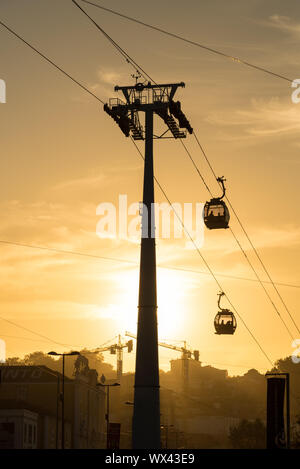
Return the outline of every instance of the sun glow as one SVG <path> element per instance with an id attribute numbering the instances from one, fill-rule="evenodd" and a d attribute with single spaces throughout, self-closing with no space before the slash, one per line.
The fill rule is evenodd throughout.
<path id="1" fill-rule="evenodd" d="M 184 307 L 184 296 L 185 288 L 182 274 L 164 269 L 158 269 L 157 276 L 158 292 L 157 290 L 158 316 L 158 334 L 159 338 L 178 338 L 183 323 Z M 111 304 L 99 311 L 101 317 L 105 312 L 105 318 L 110 318 L 115 321 L 118 329 L 122 332 L 126 330 L 135 333 L 137 329 L 138 305 L 138 271 L 134 269 L 120 272 L 113 278 L 118 284 L 118 303 Z"/>

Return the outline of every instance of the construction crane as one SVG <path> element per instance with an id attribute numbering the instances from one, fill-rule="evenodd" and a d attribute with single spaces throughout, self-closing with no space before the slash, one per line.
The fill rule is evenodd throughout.
<path id="1" fill-rule="evenodd" d="M 183 347 L 178 346 L 165 343 L 166 342 L 158 342 L 159 346 L 170 349 L 176 351 L 181 352 L 182 368 L 183 391 L 186 393 L 189 387 L 189 360 L 193 359 L 199 363 L 199 351 L 197 350 L 191 351 L 187 346 L 186 341 L 183 341 Z M 126 331 L 124 336 L 130 337 L 136 339 L 137 337 L 136 335 Z"/>
<path id="2" fill-rule="evenodd" d="M 122 340 L 121 335 L 118 335 L 118 342 L 114 344 L 103 347 L 100 347 L 92 350 L 93 353 L 98 353 L 106 351 L 110 351 L 110 353 L 117 356 L 117 380 L 119 383 L 122 377 L 123 367 L 123 349 L 127 347 L 127 352 L 129 353 L 132 351 L 133 347 L 133 342 L 134 341 L 130 340 L 122 344 Z"/>

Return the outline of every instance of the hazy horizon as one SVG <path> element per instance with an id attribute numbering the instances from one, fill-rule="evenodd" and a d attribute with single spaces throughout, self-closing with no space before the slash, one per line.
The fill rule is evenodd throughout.
<path id="1" fill-rule="evenodd" d="M 7 356 L 22 356 L 36 350 L 47 352 L 54 348 L 59 352 L 72 347 L 94 348 L 127 331 L 135 332 L 137 319 L 139 244 L 126 239 L 101 239 L 96 235 L 97 207 L 101 202 L 117 203 L 119 194 L 127 194 L 129 203 L 142 200 L 143 162 L 132 144 L 103 110 L 102 105 L 61 74 L 6 30 L 0 26 L 1 56 L 0 78 L 6 81 L 7 103 L 0 105 L 2 131 L 0 240 L 126 260 L 131 263 L 51 252 L 0 243 L 1 254 L 0 316 L 67 346 L 47 342 L 2 320 L 0 336 L 7 343 Z M 300 104 L 291 101 L 292 88 L 290 83 L 176 40 L 82 3 L 82 7 L 159 83 L 185 82 L 186 86 L 176 94 L 218 175 L 226 177 L 228 195 L 275 282 L 296 286 L 277 286 L 296 322 L 300 325 L 299 304 L 300 272 L 299 268 L 300 228 L 298 213 Z M 130 2 L 93 0 L 100 4 L 293 79 L 299 78 L 300 5 L 292 1 L 273 0 L 189 2 L 188 7 L 179 2 Z M 206 271 L 205 266 L 195 250 L 186 249 L 183 240 L 157 240 L 157 263 L 170 269 L 158 267 L 158 307 L 159 339 L 166 342 L 185 341 L 200 352 L 200 362 L 227 364 L 230 375 L 242 374 L 252 367 L 262 372 L 271 366 L 239 319 L 235 336 L 216 336 L 213 325 L 219 289 L 210 276 L 187 270 Z M 104 100 L 117 96 L 114 85 L 133 84 L 132 69 L 110 44 L 69 1 L 53 0 L 3 1 L 0 7 L 0 19 Z M 255 282 L 219 277 L 220 282 L 250 329 L 273 361 L 293 354 L 292 341 L 259 284 Z M 155 174 L 172 202 L 206 202 L 210 197 L 181 145 L 173 140 L 154 141 Z M 255 278 L 229 230 L 206 231 L 202 252 L 214 271 L 224 275 Z M 193 137 L 184 141 L 214 194 L 219 195 L 219 189 Z M 262 279 L 268 280 L 232 214 L 230 223 Z M 264 284 L 295 338 L 300 338 L 287 313 L 270 285 Z M 180 353 L 160 348 L 160 368 L 167 371 L 169 360 L 179 358 Z M 134 370 L 134 354 L 124 356 L 124 372 Z M 115 356 L 105 352 L 104 359 L 115 367 Z M 164 197 L 156 186 L 156 200 L 163 203 Z M 143 143 L 137 143 L 143 153 Z"/>

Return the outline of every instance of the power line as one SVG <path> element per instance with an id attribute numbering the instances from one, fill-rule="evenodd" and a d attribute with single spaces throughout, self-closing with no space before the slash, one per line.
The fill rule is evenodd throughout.
<path id="1" fill-rule="evenodd" d="M 44 335 L 25 327 L 18 324 L 13 321 L 7 319 L 3 317 L 0 317 L 0 321 L 1 320 L 14 326 L 30 333 L 40 337 L 43 339 L 44 339 L 49 342 L 51 342 L 57 345 L 65 347 L 74 347 L 74 345 L 67 344 L 56 341 Z"/>
<path id="2" fill-rule="evenodd" d="M 213 195 L 210 189 L 206 183 L 206 182 L 200 171 L 193 158 L 191 154 L 184 143 L 180 140 L 181 143 L 186 152 L 190 159 L 199 176 L 200 177 L 208 192 L 210 193 L 211 197 L 213 197 Z"/>
<path id="3" fill-rule="evenodd" d="M 230 230 L 237 244 L 256 277 L 257 281 L 259 282 L 271 304 L 276 312 L 292 340 L 295 340 L 293 335 L 280 313 L 267 290 L 249 258 L 246 252 L 243 248 L 240 242 L 230 226 Z M 212 197 L 214 197 L 212 193 L 205 181 L 205 180 L 198 167 L 185 145 L 183 145 L 197 172 L 206 188 Z M 203 152 L 203 148 L 200 144 L 199 140 L 197 139 L 199 143 L 201 149 Z M 205 157 L 208 162 L 208 159 L 206 153 L 204 152 Z"/>
<path id="4" fill-rule="evenodd" d="M 218 55 L 236 62 L 268 74 L 273 76 L 287 81 L 291 83 L 294 80 L 269 70 L 263 67 L 255 65 L 251 63 L 237 57 L 232 56 L 221 51 L 204 45 L 198 42 L 190 40 L 179 35 L 170 32 L 163 29 L 128 16 L 121 13 L 99 5 L 94 3 L 87 0 L 82 0 L 83 2 L 94 6 L 108 12 L 131 21 L 159 32 L 187 43 L 194 46 L 201 48 L 207 51 Z"/>
<path id="5" fill-rule="evenodd" d="M 94 25 L 109 41 L 120 53 L 125 59 L 127 63 L 131 64 L 135 69 L 138 72 L 143 76 L 146 81 L 148 80 L 153 81 L 151 77 L 145 72 L 145 70 L 136 63 L 133 58 L 132 58 L 125 52 L 126 51 L 120 47 L 104 30 L 92 17 L 88 15 L 88 13 L 75 1 L 77 0 L 72 0 L 73 4 L 81 10 L 81 11 Z"/>
<path id="6" fill-rule="evenodd" d="M 228 279 L 242 280 L 252 282 L 258 282 L 258 280 L 254 278 L 250 278 L 237 276 L 229 275 L 227 274 L 215 273 L 217 277 L 220 277 Z M 165 266 L 158 264 L 158 267 L 173 270 L 177 270 L 185 272 L 189 272 L 193 273 L 209 275 L 209 273 L 202 271 L 192 269 L 184 268 L 180 268 Z M 288 284 L 284 283 L 276 282 L 276 285 L 287 287 L 298 288 L 300 288 L 300 285 Z M 266 284 L 270 284 L 271 282 L 265 280 L 261 280 L 262 282 Z"/>
<path id="7" fill-rule="evenodd" d="M 220 289 L 225 295 L 232 308 L 240 319 L 244 326 L 258 346 L 261 351 L 272 366 L 273 366 L 273 363 L 255 336 L 249 328 L 246 323 L 242 317 L 238 312 L 230 300 L 228 296 L 225 292 L 208 263 L 204 257 L 190 234 L 187 230 L 182 220 L 173 206 L 171 202 L 166 193 L 159 182 L 155 176 L 154 177 L 155 181 L 174 212 L 175 215 L 179 221 L 183 229 L 187 235 L 194 246 L 196 250 L 199 255 Z M 131 140 L 137 149 L 139 153 L 144 161 L 144 158 L 138 147 L 131 136 Z"/>
<path id="8" fill-rule="evenodd" d="M 23 340 L 27 340 L 37 342 L 51 342 L 57 345 L 63 346 L 66 347 L 73 347 L 86 349 L 84 348 L 87 348 L 81 345 L 64 344 L 56 341 L 48 337 L 30 329 L 20 325 L 12 321 L 5 319 L 7 318 L 0 317 L 0 321 L 1 320 L 21 329 L 25 331 L 40 337 L 44 340 L 41 341 L 37 339 L 22 337 L 13 336 L 5 334 L 0 333 L 0 337 L 5 337 L 13 339 Z M 116 336 L 102 344 L 98 345 L 97 348 L 98 348 L 105 346 L 105 345 L 114 340 L 118 336 Z M 91 347 L 91 350 L 92 349 L 96 348 L 96 347 Z M 89 349 L 86 350 L 89 351 Z"/>
<path id="9" fill-rule="evenodd" d="M 130 57 L 128 55 L 100 26 L 85 12 L 85 10 L 80 7 L 76 0 L 71 0 L 89 19 L 97 28 L 101 32 L 109 39 L 121 54 L 124 58 L 124 54 L 126 54 L 127 60 L 131 60 L 138 67 L 139 67 L 137 63 Z M 271 302 L 284 325 L 293 340 L 293 335 L 292 335 L 280 314 L 280 313 L 276 307 L 264 286 L 247 256 L 237 239 L 234 234 L 234 236 L 243 252 L 257 278 L 260 282 L 264 290 Z M 181 142 L 186 151 L 194 165 L 198 173 L 207 189 L 210 193 L 212 195 L 207 185 L 198 168 L 183 142 Z M 171 202 L 167 199 L 166 193 L 164 193 L 165 196 L 171 206 L 172 206 Z M 152 81 L 153 81 L 151 77 L 146 74 L 150 79 Z M 189 235 L 190 239 L 193 241 L 191 236 Z M 201 255 L 202 259 L 204 260 L 203 256 Z M 145 73 L 143 69 L 140 69 Z M 198 251 L 200 255 L 200 250 L 198 250 Z M 162 190 L 160 184 L 159 186 Z M 174 213 L 176 213 L 174 209 Z M 180 218 L 181 224 L 182 222 Z M 185 229 L 184 224 L 183 227 Z M 195 248 L 196 246 L 194 242 Z"/>
<path id="10" fill-rule="evenodd" d="M 266 267 L 260 255 L 254 245 L 252 241 L 238 215 L 229 199 L 227 195 L 224 195 L 240 226 L 260 263 L 269 280 L 276 292 L 279 298 L 299 334 L 300 330 L 284 300 L 282 296 L 277 288 Z M 199 147 L 216 180 L 217 180 L 216 174 L 208 158 L 206 153 L 203 148 L 196 134 L 194 132 L 194 136 Z M 257 278 L 259 278 L 256 273 L 249 260 L 249 263 L 254 271 Z M 240 246 L 246 258 L 248 258 L 245 252 L 241 246 Z M 275 306 L 273 302 L 272 302 L 280 317 L 281 316 L 278 310 Z M 237 241 L 237 239 L 231 228 L 231 231 L 235 238 Z M 260 279 L 259 280 L 262 286 L 265 289 Z M 267 291 L 265 290 L 267 295 L 268 295 Z M 289 330 L 290 336 L 291 334 Z"/>
<path id="11" fill-rule="evenodd" d="M 96 27 L 109 41 L 125 59 L 127 63 L 129 63 L 145 80 L 145 81 L 149 80 L 155 84 L 155 85 L 159 86 L 155 80 L 127 53 L 117 42 L 113 40 L 111 36 L 109 36 L 99 24 L 78 4 L 76 0 L 72 0 L 73 4 L 81 10 L 81 11 Z M 165 95 L 166 89 L 160 88 Z"/>
<path id="12" fill-rule="evenodd" d="M 13 30 L 0 20 L 0 24 L 5 27 L 8 31 L 14 35 L 29 47 L 57 69 L 66 76 L 88 93 L 103 104 L 106 104 L 101 99 L 82 84 L 77 80 L 70 75 L 57 65 L 50 59 L 42 53 L 32 45 Z M 286 305 L 283 299 L 275 285 L 275 282 L 271 278 L 268 272 L 266 272 L 270 281 L 276 290 L 285 308 L 286 309 L 299 333 L 300 333 L 300 329 L 299 328 L 290 314 Z M 194 132 L 194 136 L 210 168 L 215 176 L 216 176 L 203 148 Z M 105 9 L 113 13 L 119 14 L 98 5 L 94 5 L 105 10 Z M 228 198 L 226 197 L 232 209 L 236 216 L 237 216 Z M 258 257 L 261 263 L 263 263 L 259 256 L 256 249 L 252 246 L 255 250 Z M 253 244 L 247 234 L 245 233 L 251 245 Z M 85 0 L 81 0 L 87 3 L 92 3 Z M 286 284 L 280 284 L 286 286 L 293 286 Z M 237 217 L 240 224 L 241 223 L 238 217 Z M 150 25 L 144 25 L 151 27 Z M 119 16 L 124 16 L 123 14 Z M 131 19 L 130 17 L 126 19 Z M 244 230 L 242 224 L 241 226 Z M 266 267 L 262 264 L 264 268 Z"/>
<path id="13" fill-rule="evenodd" d="M 22 247 L 52 252 L 54 253 L 72 255 L 81 256 L 89 258 L 93 258 L 101 260 L 106 260 L 125 263 L 127 264 L 138 265 L 138 262 L 136 261 L 120 258 L 104 256 L 94 254 L 86 253 L 70 250 L 66 250 L 44 246 L 21 243 L 3 240 L 0 240 L 0 244 L 9 245 L 18 247 Z M 179 271 L 204 275 L 210 275 L 208 272 L 187 268 L 164 265 L 158 264 L 158 267 L 169 270 Z M 240 280 L 245 281 L 254 282 L 258 282 L 258 279 L 244 277 L 225 274 L 220 273 L 216 273 L 216 276 L 221 277 L 228 279 Z M 300 285 L 278 282 L 275 284 L 286 287 L 296 288 L 300 288 Z M 266 281 L 261 281 L 264 283 L 269 284 L 272 282 Z"/>
<path id="14" fill-rule="evenodd" d="M 203 256 L 200 250 L 189 233 L 186 229 L 181 219 L 175 210 L 162 187 L 155 176 L 155 180 L 166 199 L 172 208 L 176 216 L 180 222 L 184 230 L 194 245 L 198 253 L 219 287 L 223 291 L 224 291 L 211 268 Z M 62 72 L 80 86 L 95 97 L 95 98 L 103 103 L 103 101 L 78 82 L 75 80 L 56 65 L 45 56 L 27 42 L 16 33 L 5 25 L 4 23 L 0 22 L 2 25 L 31 48 Z M 272 362 L 254 335 L 238 312 L 229 299 L 227 295 L 226 296 L 231 306 L 234 310 L 244 325 L 245 327 L 264 355 L 271 364 L 273 366 Z M 143 156 L 140 151 L 133 139 L 132 140 L 135 146 L 143 159 Z"/>
<path id="15" fill-rule="evenodd" d="M 96 99 L 103 104 L 105 104 L 98 96 L 91 91 L 85 86 L 59 66 L 56 64 L 49 58 L 28 42 L 22 37 L 13 30 L 11 28 L 1 21 L 0 20 L 0 24 L 16 37 L 29 47 L 49 63 L 80 87 Z"/>
<path id="16" fill-rule="evenodd" d="M 47 343 L 50 341 L 53 342 L 53 340 L 51 339 L 47 339 L 42 340 L 25 337 L 19 336 L 14 336 L 6 334 L 3 334 L 1 331 L 0 336 L 2 337 L 6 337 L 12 339 L 18 340 L 22 340 L 35 342 L 42 343 L 40 342 Z M 97 348 L 99 348 L 104 346 L 115 339 L 118 336 L 116 336 L 111 339 L 98 346 L 97 345 Z M 64 344 L 64 346 L 73 347 L 77 347 L 81 348 L 83 346 L 76 346 L 69 344 Z M 31 331 L 31 333 L 36 334 L 36 332 Z M 91 347 L 93 348 L 92 349 L 96 348 L 96 347 Z M 88 348 L 87 351 L 90 351 Z M 19 326 L 17 327 L 21 327 L 23 326 Z M 58 343 L 56 342 L 55 342 L 56 344 Z"/>
<path id="17" fill-rule="evenodd" d="M 141 69 L 144 74 L 149 77 L 152 82 L 153 80 L 144 70 L 140 68 L 136 62 L 111 38 L 94 20 L 94 19 L 89 16 L 79 5 L 75 0 L 71 1 L 82 11 L 84 15 L 88 17 L 91 22 L 104 34 L 117 49 L 121 54 L 124 58 L 124 53 L 128 61 L 133 61 L 134 65 Z M 231 231 L 235 238 L 245 257 L 248 262 L 261 285 L 274 308 L 284 325 L 288 333 L 292 339 L 294 338 L 288 327 L 285 322 L 281 316 L 279 311 L 275 305 L 263 284 L 244 250 L 232 230 Z M 212 194 L 205 181 L 193 159 L 184 143 L 181 141 L 182 145 L 189 156 L 195 167 L 197 171 L 208 191 Z"/>
<path id="18" fill-rule="evenodd" d="M 251 239 L 245 229 L 239 217 L 233 207 L 227 196 L 226 199 L 228 202 L 241 227 L 250 244 L 256 255 L 260 263 L 268 277 L 269 280 L 276 292 L 280 300 L 289 316 L 297 330 L 300 335 L 300 330 L 292 315 L 283 298 L 276 286 L 269 273 L 262 259 L 254 245 L 251 240 Z"/>
<path id="19" fill-rule="evenodd" d="M 241 250 L 243 254 L 250 266 L 256 277 L 260 283 L 263 289 L 269 300 L 279 317 L 288 333 L 292 339 L 294 341 L 294 337 L 292 333 L 288 327 L 286 323 L 282 317 L 278 309 L 272 299 L 266 288 L 257 273 L 254 267 L 238 239 L 233 231 L 231 227 L 229 228 L 233 236 Z"/>
<path id="20" fill-rule="evenodd" d="M 0 240 L 0 243 L 8 245 L 24 247 L 29 248 L 41 250 L 48 251 L 61 254 L 68 254 L 98 259 L 108 260 L 127 263 L 128 264 L 132 264 L 136 265 L 136 261 L 127 260 L 113 257 L 103 256 L 98 255 L 94 254 L 84 253 L 76 251 L 66 250 L 42 246 L 27 244 L 23 243 Z"/>
<path id="21" fill-rule="evenodd" d="M 45 343 L 47 342 L 48 344 L 48 341 L 30 338 L 27 337 L 13 336 L 5 334 L 4 335 L 1 331 L 1 338 L 4 337 L 17 340 L 25 340 L 35 342 L 41 343 L 41 342 Z"/>

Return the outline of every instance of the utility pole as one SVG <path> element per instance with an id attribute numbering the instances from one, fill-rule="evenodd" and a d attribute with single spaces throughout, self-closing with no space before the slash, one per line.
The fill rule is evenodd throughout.
<path id="1" fill-rule="evenodd" d="M 131 135 L 134 140 L 145 140 L 144 178 L 143 193 L 142 230 L 140 264 L 138 318 L 137 341 L 132 439 L 132 445 L 134 449 L 150 449 L 160 448 L 160 410 L 157 318 L 156 263 L 154 203 L 153 139 L 166 138 L 167 131 L 171 133 L 171 138 L 185 138 L 187 133 L 179 128 L 187 129 L 191 134 L 193 130 L 181 109 L 180 101 L 174 103 L 173 98 L 178 87 L 185 87 L 184 83 L 155 85 L 149 84 L 137 83 L 133 86 L 116 86 L 114 91 L 122 91 L 125 102 L 115 98 L 111 99 L 109 103 L 104 105 L 104 109 L 116 122 L 127 137 Z M 153 122 L 155 113 L 164 121 L 168 128 L 160 137 L 153 134 Z M 139 112 L 145 112 L 145 131 L 140 123 Z M 178 119 L 178 124 L 173 118 Z"/>

